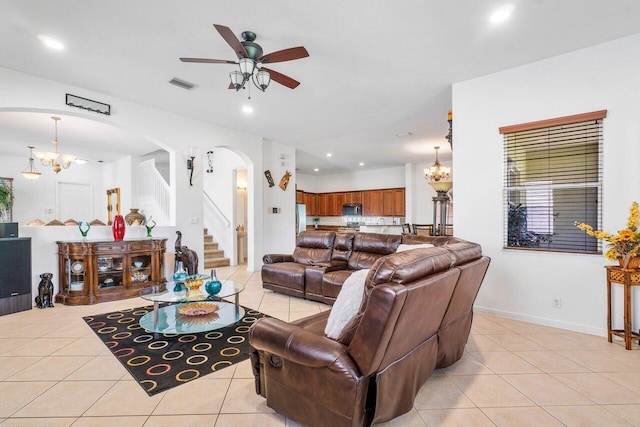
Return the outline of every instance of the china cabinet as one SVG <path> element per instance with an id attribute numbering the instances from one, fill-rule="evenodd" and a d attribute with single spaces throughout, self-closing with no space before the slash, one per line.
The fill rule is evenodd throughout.
<path id="1" fill-rule="evenodd" d="M 58 274 L 59 291 L 55 298 L 56 302 L 72 305 L 89 304 L 138 296 L 143 289 L 166 283 L 163 273 L 164 269 L 164 255 L 166 248 L 166 239 L 150 239 L 148 240 L 99 241 L 58 241 Z"/>

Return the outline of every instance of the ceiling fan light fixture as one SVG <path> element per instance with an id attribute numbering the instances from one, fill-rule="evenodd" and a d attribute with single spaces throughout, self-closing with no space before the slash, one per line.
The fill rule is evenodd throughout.
<path id="1" fill-rule="evenodd" d="M 229 73 L 232 87 L 237 90 L 241 89 L 243 86 L 244 82 L 244 78 L 241 72 L 236 70 L 233 71 Z"/>
<path id="2" fill-rule="evenodd" d="M 239 67 L 242 74 L 244 76 L 245 80 L 247 79 L 253 74 L 255 66 L 255 62 L 253 59 L 249 58 L 241 58 L 239 61 Z"/>
<path id="3" fill-rule="evenodd" d="M 270 83 L 271 79 L 271 77 L 268 71 L 264 70 L 259 70 L 255 75 L 255 82 L 254 82 L 259 89 L 264 92 L 266 90 Z"/>

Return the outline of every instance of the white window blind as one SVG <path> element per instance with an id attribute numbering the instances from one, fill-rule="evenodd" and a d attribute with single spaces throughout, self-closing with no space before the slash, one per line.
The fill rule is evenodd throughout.
<path id="1" fill-rule="evenodd" d="M 602 122 L 606 114 L 604 110 L 590 113 L 504 127 L 499 130 L 504 136 L 504 247 L 545 251 L 596 253 L 602 252 L 599 241 L 575 227 L 574 221 L 587 223 L 599 228 L 601 224 L 602 188 Z"/>

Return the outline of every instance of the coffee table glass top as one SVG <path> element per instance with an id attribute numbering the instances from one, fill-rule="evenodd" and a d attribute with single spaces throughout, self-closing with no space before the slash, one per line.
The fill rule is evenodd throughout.
<path id="1" fill-rule="evenodd" d="M 239 283 L 229 280 L 222 281 L 222 286 L 221 291 L 217 294 L 213 296 L 208 295 L 205 289 L 204 285 L 199 288 L 199 292 L 190 292 L 183 286 L 181 291 L 175 292 L 175 282 L 166 282 L 166 290 L 158 293 L 142 294 L 139 296 L 146 300 L 157 302 L 175 302 L 212 301 L 216 301 L 221 298 L 236 296 L 245 289 L 244 283 Z"/>
<path id="2" fill-rule="evenodd" d="M 196 333 L 215 330 L 237 322 L 244 317 L 245 311 L 242 306 L 236 306 L 235 304 L 222 301 L 215 302 L 175 304 L 160 308 L 155 312 L 151 312 L 144 315 L 140 320 L 140 325 L 146 330 L 154 332 L 175 334 Z M 189 316 L 178 313 L 178 308 L 195 304 L 215 304 L 220 308 L 213 313 L 209 314 L 194 316 Z"/>
<path id="3" fill-rule="evenodd" d="M 235 323 L 244 317 L 245 311 L 239 304 L 239 295 L 245 288 L 245 284 L 227 280 L 222 282 L 221 291 L 215 295 L 208 295 L 204 285 L 192 292 L 183 286 L 176 292 L 174 282 L 167 282 L 165 291 L 153 293 L 141 293 L 139 297 L 154 302 L 154 310 L 141 318 L 139 323 L 145 329 L 152 332 L 181 334 L 203 332 L 217 329 Z M 179 313 L 177 309 L 186 306 L 199 304 L 216 304 L 220 308 L 215 313 L 190 316 Z M 234 303 L 224 302 L 220 298 L 234 297 Z M 178 303 L 161 308 L 160 303 Z"/>

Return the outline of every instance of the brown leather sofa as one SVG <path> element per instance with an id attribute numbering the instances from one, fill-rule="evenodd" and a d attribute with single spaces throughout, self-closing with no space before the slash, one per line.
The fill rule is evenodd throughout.
<path id="1" fill-rule="evenodd" d="M 380 234 L 372 233 L 320 231 L 306 231 L 299 234 L 293 254 L 268 254 L 263 256 L 262 276 L 263 288 L 332 305 L 336 298 L 344 282 L 354 271 L 369 268 L 381 257 L 394 253 L 401 243 L 408 244 L 430 243 L 436 246 L 443 246 L 464 241 L 454 237 L 433 237 L 429 236 Z"/>
<path id="2" fill-rule="evenodd" d="M 390 420 L 410 410 L 416 395 L 435 368 L 450 366 L 461 357 L 470 331 L 473 315 L 472 306 L 489 264 L 489 258 L 482 256 L 481 247 L 474 243 L 442 238 L 430 239 L 437 247 L 417 249 L 380 257 L 373 263 L 365 282 L 365 296 L 358 312 L 337 340 L 328 339 L 323 333 L 330 312 L 325 312 L 290 323 L 271 318 L 260 319 L 251 327 L 250 342 L 254 349 L 251 357 L 256 383 L 256 392 L 266 398 L 267 405 L 286 417 L 306 426 L 361 426 Z"/>
<path id="3" fill-rule="evenodd" d="M 356 270 L 369 268 L 381 257 L 394 253 L 401 242 L 403 236 L 397 235 L 366 233 L 337 233 L 330 231 L 305 231 L 298 235 L 296 247 L 292 255 L 282 254 L 268 254 L 263 257 L 262 278 L 264 288 L 329 304 L 333 304 L 344 281 Z"/>

